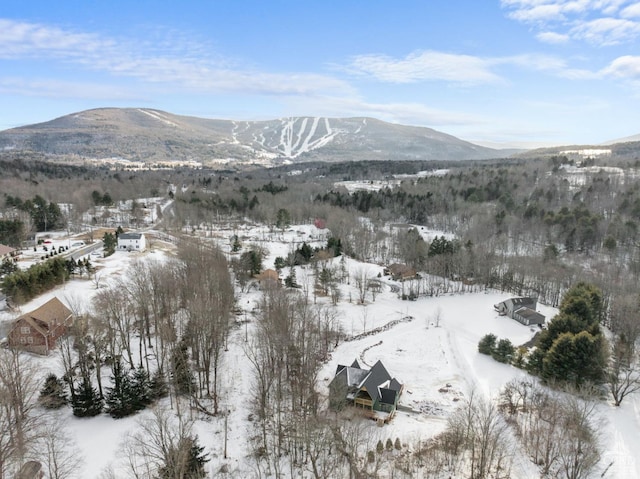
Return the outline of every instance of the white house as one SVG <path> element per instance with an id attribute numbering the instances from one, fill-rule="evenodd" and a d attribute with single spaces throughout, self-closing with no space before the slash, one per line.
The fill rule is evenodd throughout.
<path id="1" fill-rule="evenodd" d="M 146 242 L 144 234 L 140 233 L 122 233 L 118 235 L 117 244 L 117 249 L 123 251 L 141 251 L 145 250 L 146 246 Z"/>

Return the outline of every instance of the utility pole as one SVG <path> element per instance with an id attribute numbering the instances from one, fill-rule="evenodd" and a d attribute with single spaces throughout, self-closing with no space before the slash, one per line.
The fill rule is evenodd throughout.
<path id="1" fill-rule="evenodd" d="M 224 437 L 224 456 L 223 454 L 224 459 L 227 459 L 227 449 L 228 429 L 228 415 L 229 411 L 227 410 L 225 413 L 224 428 L 225 426 Z"/>

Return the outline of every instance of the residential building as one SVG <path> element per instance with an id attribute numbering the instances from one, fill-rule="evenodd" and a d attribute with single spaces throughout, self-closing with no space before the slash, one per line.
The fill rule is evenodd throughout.
<path id="1" fill-rule="evenodd" d="M 56 342 L 66 331 L 72 320 L 72 312 L 59 299 L 55 297 L 33 311 L 24 314 L 16 319 L 8 336 L 9 347 L 24 349 L 37 354 L 46 355 L 56 347 Z"/>
<path id="2" fill-rule="evenodd" d="M 146 248 L 146 239 L 144 233 L 122 233 L 118 235 L 117 244 L 117 249 L 123 251 L 144 251 Z"/>

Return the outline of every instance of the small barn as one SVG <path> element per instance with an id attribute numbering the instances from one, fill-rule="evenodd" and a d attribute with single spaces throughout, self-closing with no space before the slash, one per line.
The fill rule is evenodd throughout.
<path id="1" fill-rule="evenodd" d="M 391 417 L 395 412 L 403 387 L 401 383 L 390 375 L 380 360 L 376 362 L 371 369 L 362 368 L 356 359 L 351 366 L 338 365 L 335 375 L 329 386 L 330 392 L 330 404 L 332 408 L 339 409 L 347 405 L 373 412 L 388 413 L 387 418 Z"/>
<path id="2" fill-rule="evenodd" d="M 37 354 L 46 355 L 56 347 L 56 341 L 64 334 L 71 323 L 72 313 L 59 299 L 55 297 L 33 311 L 24 314 L 16 319 L 8 335 L 8 341 L 10 347 L 23 349 Z"/>
<path id="3" fill-rule="evenodd" d="M 503 316 L 507 316 L 527 326 L 532 325 L 541 325 L 545 323 L 545 316 L 536 311 L 537 303 L 537 299 L 530 297 L 514 297 L 494 305 L 494 307 L 499 314 Z"/>
<path id="4" fill-rule="evenodd" d="M 267 269 L 254 276 L 261 288 L 277 286 L 280 286 L 280 279 L 279 275 L 277 271 L 273 269 Z"/>
<path id="5" fill-rule="evenodd" d="M 144 233 L 122 233 L 118 235 L 117 242 L 117 249 L 121 251 L 144 251 L 146 248 L 146 239 Z"/>

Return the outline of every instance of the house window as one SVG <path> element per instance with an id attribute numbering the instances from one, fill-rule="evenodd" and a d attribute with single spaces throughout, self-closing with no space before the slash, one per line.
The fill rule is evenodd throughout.
<path id="1" fill-rule="evenodd" d="M 27 339 L 27 341 L 29 344 L 33 344 L 34 340 L 33 337 L 29 336 Z"/>
<path id="2" fill-rule="evenodd" d="M 20 328 L 20 333 L 23 334 L 30 334 L 30 327 L 26 326 L 24 326 Z"/>
<path id="3" fill-rule="evenodd" d="M 25 337 L 21 337 L 20 339 L 20 343 L 22 344 L 26 344 L 26 339 Z"/>

